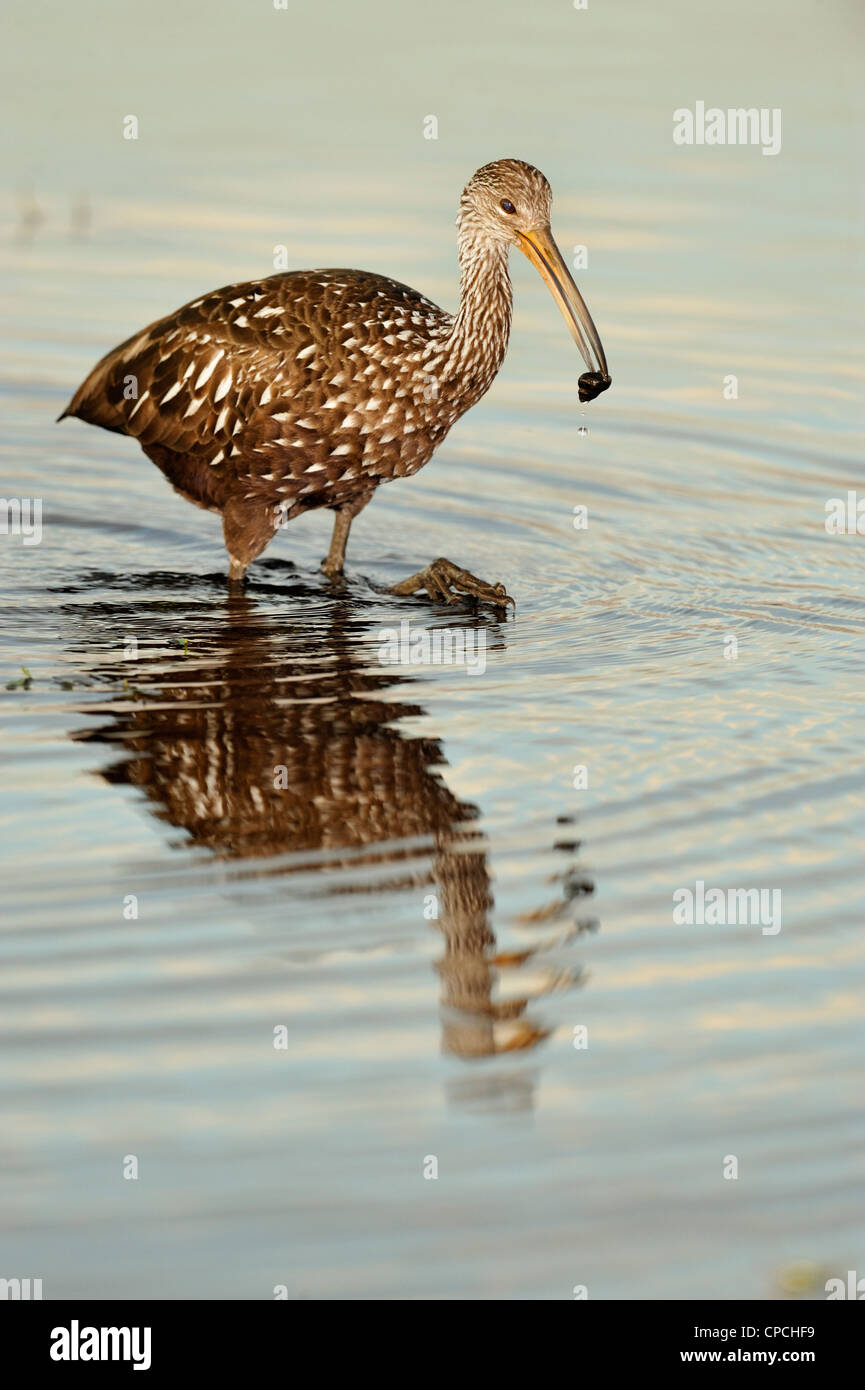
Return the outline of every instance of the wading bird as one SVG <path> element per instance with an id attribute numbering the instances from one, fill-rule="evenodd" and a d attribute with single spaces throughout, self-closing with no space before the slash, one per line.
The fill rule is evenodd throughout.
<path id="1" fill-rule="evenodd" d="M 579 400 L 591 400 L 611 384 L 602 343 L 550 231 L 551 186 L 537 169 L 519 160 L 503 159 L 479 168 L 462 191 L 458 220 L 460 302 L 456 315 L 446 312 L 412 289 L 375 273 L 335 269 L 282 273 L 212 291 L 148 327 L 102 358 L 62 413 L 134 438 L 184 498 L 222 515 L 230 581 L 239 581 L 279 528 L 302 512 L 323 506 L 335 512 L 334 536 L 322 568 L 331 579 L 341 575 L 350 525 L 380 483 L 416 473 L 430 458 L 456 420 L 485 394 L 504 360 L 513 308 L 507 258 L 512 245 L 520 248 L 545 279 L 589 368 L 579 379 Z M 462 593 L 499 605 L 511 601 L 502 584 L 489 584 L 441 557 L 393 588 L 398 595 L 425 591 L 432 600 L 454 602 Z"/>

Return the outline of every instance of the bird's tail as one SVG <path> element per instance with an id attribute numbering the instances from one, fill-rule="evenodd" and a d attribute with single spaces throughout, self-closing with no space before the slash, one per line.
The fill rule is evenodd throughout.
<path id="1" fill-rule="evenodd" d="M 138 341 L 134 337 L 121 344 L 102 358 L 79 387 L 66 407 L 57 418 L 57 422 L 69 417 L 78 418 L 85 422 L 114 432 L 127 433 L 128 409 L 123 395 L 124 385 L 123 370 L 131 370 L 128 366 L 131 346 Z"/>

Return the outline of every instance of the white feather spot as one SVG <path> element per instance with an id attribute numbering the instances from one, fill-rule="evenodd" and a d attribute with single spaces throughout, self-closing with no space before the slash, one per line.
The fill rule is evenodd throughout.
<path id="1" fill-rule="evenodd" d="M 207 365 L 203 368 L 194 384 L 194 389 L 198 390 L 209 380 L 222 357 L 225 355 L 224 349 L 220 349 L 213 357 Z"/>
<path id="2" fill-rule="evenodd" d="M 229 367 L 224 376 L 217 386 L 214 395 L 214 404 L 223 399 L 228 392 L 232 384 L 232 373 Z"/>

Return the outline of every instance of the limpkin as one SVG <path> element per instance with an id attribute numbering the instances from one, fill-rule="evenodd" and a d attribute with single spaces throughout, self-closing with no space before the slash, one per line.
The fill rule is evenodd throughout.
<path id="1" fill-rule="evenodd" d="M 221 513 L 231 581 L 239 581 L 279 528 L 299 513 L 323 506 L 336 512 L 331 546 L 322 567 L 330 579 L 341 575 L 350 525 L 381 482 L 415 473 L 428 461 L 455 421 L 487 392 L 504 358 L 513 308 L 507 258 L 511 246 L 519 246 L 547 282 L 589 369 L 579 378 L 579 398 L 589 401 L 610 385 L 605 355 L 595 326 L 550 231 L 551 188 L 543 174 L 522 160 L 503 159 L 479 168 L 463 190 L 457 219 L 461 298 L 456 315 L 446 312 L 414 290 L 376 273 L 335 269 L 295 271 L 228 286 L 200 297 L 121 344 L 99 362 L 62 413 L 135 438 L 180 494 L 202 508 Z M 454 602 L 464 593 L 498 605 L 511 601 L 502 584 L 488 584 L 441 557 L 393 589 L 407 595 L 424 589 L 432 600 Z"/>

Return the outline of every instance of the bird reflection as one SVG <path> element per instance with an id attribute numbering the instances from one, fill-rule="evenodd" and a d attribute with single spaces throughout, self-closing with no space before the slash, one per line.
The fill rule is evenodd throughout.
<path id="1" fill-rule="evenodd" d="M 403 670 L 376 668 L 368 621 L 362 625 L 341 600 L 330 606 L 325 624 L 275 619 L 246 596 L 233 595 L 187 624 L 187 650 L 167 660 L 159 625 L 177 618 L 160 610 L 147 616 L 148 647 L 161 648 L 157 655 L 141 654 L 93 673 L 114 685 L 107 723 L 73 737 L 90 743 L 122 745 L 126 756 L 100 770 L 107 781 L 138 786 L 149 799 L 153 811 L 219 860 L 244 861 L 244 871 L 287 876 L 301 868 L 332 876 L 334 892 L 362 892 L 338 872 L 341 864 L 376 863 L 389 889 L 425 888 L 436 909 L 430 922 L 443 934 L 444 950 L 440 960 L 443 1051 L 467 1059 L 533 1049 L 548 1033 L 529 1013 L 538 996 L 564 984 L 561 976 L 514 999 L 496 997 L 503 975 L 520 970 L 542 947 L 498 955 L 491 923 L 492 899 L 487 843 L 477 828 L 478 809 L 455 796 L 438 771 L 445 761 L 439 740 L 412 735 L 399 725 L 423 710 L 395 699 L 389 689 L 406 678 Z M 127 615 L 112 613 L 112 624 L 127 632 L 142 631 L 142 609 L 132 607 Z M 478 614 L 471 620 L 487 627 L 488 647 L 498 632 L 495 622 Z M 572 895 L 565 873 L 556 889 L 563 910 Z M 514 1080 L 517 1097 L 531 1087 L 524 1074 Z M 429 860 L 418 869 L 418 838 L 424 843 Z"/>

